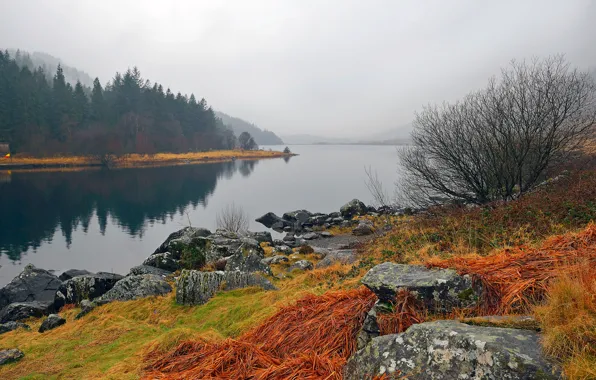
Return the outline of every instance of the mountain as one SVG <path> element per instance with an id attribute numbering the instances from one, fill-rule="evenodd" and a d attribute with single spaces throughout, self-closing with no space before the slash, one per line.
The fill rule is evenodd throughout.
<path id="1" fill-rule="evenodd" d="M 285 143 L 274 133 L 267 130 L 262 130 L 255 125 L 239 118 L 230 116 L 220 111 L 216 111 L 216 116 L 220 118 L 222 122 L 233 130 L 236 136 L 238 136 L 243 132 L 248 132 L 254 139 L 258 145 L 282 145 Z"/>
<path id="2" fill-rule="evenodd" d="M 41 52 L 33 52 L 31 53 L 23 50 L 7 49 L 11 57 L 13 57 L 19 67 L 27 67 L 32 71 L 40 67 L 42 68 L 45 74 L 49 79 L 53 78 L 59 64 L 62 67 L 66 82 L 71 84 L 74 87 L 79 80 L 82 85 L 89 88 L 93 87 L 93 78 L 88 74 L 64 63 L 61 59 L 55 57 L 49 54 Z"/>

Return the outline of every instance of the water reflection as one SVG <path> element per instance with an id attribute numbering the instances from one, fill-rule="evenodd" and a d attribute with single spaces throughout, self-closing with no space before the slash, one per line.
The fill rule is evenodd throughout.
<path id="1" fill-rule="evenodd" d="M 246 178 L 254 171 L 257 161 L 237 161 L 225 163 L 134 169 L 102 170 L 91 170 L 64 172 L 0 172 L 0 254 L 5 254 L 12 260 L 20 260 L 22 253 L 39 248 L 42 243 L 51 241 L 57 228 L 60 228 L 68 248 L 72 242 L 73 232 L 80 228 L 86 233 L 93 217 L 97 218 L 101 234 L 105 234 L 108 220 L 113 220 L 130 235 L 142 237 L 147 223 L 164 222 L 175 213 L 182 213 L 190 204 L 194 209 L 199 205 L 205 205 L 209 196 L 214 192 L 218 179 L 231 178 L 237 171 Z"/>

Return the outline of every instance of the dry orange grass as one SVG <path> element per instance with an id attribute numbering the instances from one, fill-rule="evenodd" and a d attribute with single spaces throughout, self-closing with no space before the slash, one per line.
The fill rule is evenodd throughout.
<path id="1" fill-rule="evenodd" d="M 356 336 L 362 325 L 365 315 L 377 299 L 372 292 L 362 287 L 354 290 L 330 292 L 320 296 L 308 295 L 293 305 L 282 308 L 274 315 L 255 328 L 236 339 L 228 339 L 221 342 L 210 343 L 205 341 L 184 342 L 167 354 L 158 349 L 148 353 L 145 379 L 196 379 L 209 378 L 232 379 L 341 379 L 341 370 L 346 360 L 356 347 Z"/>

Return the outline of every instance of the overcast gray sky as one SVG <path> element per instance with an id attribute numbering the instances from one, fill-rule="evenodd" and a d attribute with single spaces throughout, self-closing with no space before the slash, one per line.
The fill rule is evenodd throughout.
<path id="1" fill-rule="evenodd" d="M 587 0 L 513 1 L 284 0 L 134 1 L 0 0 L 0 47 L 47 52 L 105 82 L 116 72 L 137 65 L 146 78 L 185 93 L 193 92 L 199 97 L 205 97 L 214 108 L 250 121 L 280 134 L 307 133 L 331 136 L 365 136 L 407 124 L 424 103 L 455 99 L 484 85 L 487 79 L 512 59 L 563 53 L 574 64 L 584 68 L 596 66 L 596 2 Z"/>

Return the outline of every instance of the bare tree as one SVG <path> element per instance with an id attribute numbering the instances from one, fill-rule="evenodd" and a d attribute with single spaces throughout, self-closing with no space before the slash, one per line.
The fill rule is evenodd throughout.
<path id="1" fill-rule="evenodd" d="M 249 226 L 249 219 L 243 208 L 241 206 L 237 206 L 234 202 L 226 205 L 221 211 L 217 212 L 216 217 L 216 222 L 217 228 L 226 230 L 231 232 L 238 233 L 243 233 L 247 231 Z"/>
<path id="2" fill-rule="evenodd" d="M 513 199 L 531 189 L 544 179 L 546 170 L 566 159 L 577 146 L 585 141 L 596 118 L 596 85 L 591 75 L 571 68 L 562 55 L 541 60 L 512 62 L 510 68 L 503 70 L 499 80 L 492 78 L 484 90 L 472 93 L 454 104 L 432 105 L 426 107 L 416 115 L 412 137 L 413 145 L 400 150 L 399 154 L 404 170 L 405 193 L 416 203 L 429 203 L 437 199 L 463 200 L 467 202 L 482 203 L 500 199 L 505 200 Z"/>
<path id="3" fill-rule="evenodd" d="M 364 168 L 367 178 L 365 181 L 366 186 L 373 197 L 375 203 L 379 206 L 389 206 L 389 202 L 387 194 L 384 190 L 382 181 L 378 177 L 376 170 L 374 171 L 370 166 Z"/>

